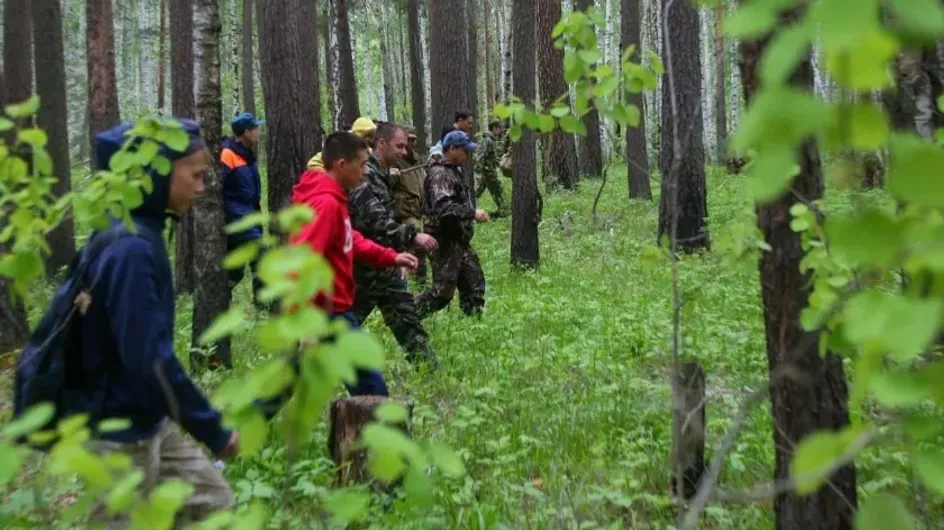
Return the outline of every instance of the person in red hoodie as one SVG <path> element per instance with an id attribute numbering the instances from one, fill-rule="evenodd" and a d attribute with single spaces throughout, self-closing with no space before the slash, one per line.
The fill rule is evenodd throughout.
<path id="1" fill-rule="evenodd" d="M 400 253 L 371 241 L 352 228 L 348 210 L 347 190 L 357 186 L 365 173 L 369 154 L 369 146 L 361 137 L 348 132 L 337 132 L 328 136 L 324 143 L 322 157 L 325 170 L 311 169 L 303 173 L 293 190 L 292 203 L 309 205 L 315 212 L 315 219 L 301 230 L 292 240 L 292 244 L 307 244 L 315 251 L 323 255 L 334 271 L 334 283 L 332 292 L 319 294 L 315 301 L 316 305 L 326 310 L 334 318 L 344 318 L 354 328 L 361 326 L 351 309 L 354 301 L 356 288 L 353 273 L 354 260 L 376 268 L 405 267 L 415 271 L 419 260 L 410 253 Z M 356 383 L 347 387 L 351 395 L 389 395 L 381 372 L 371 370 L 358 370 Z"/>

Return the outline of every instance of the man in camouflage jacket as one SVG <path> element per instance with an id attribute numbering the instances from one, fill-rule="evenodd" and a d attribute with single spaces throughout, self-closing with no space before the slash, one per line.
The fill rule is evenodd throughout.
<path id="1" fill-rule="evenodd" d="M 498 217 L 507 214 L 499 168 L 502 153 L 503 143 L 500 139 L 501 131 L 501 125 L 499 121 L 494 121 L 489 124 L 489 129 L 483 134 L 480 149 L 476 152 L 475 163 L 475 172 L 479 177 L 476 192 L 476 198 L 480 198 L 487 189 L 495 202 L 497 209 L 491 216 Z"/>
<path id="2" fill-rule="evenodd" d="M 459 168 L 464 164 L 472 152 L 478 148 L 464 131 L 453 131 L 443 139 L 443 156 L 441 160 L 432 162 L 428 168 L 425 186 L 425 195 L 423 208 L 427 231 L 437 239 L 439 247 L 432 255 L 433 286 L 417 296 L 416 301 L 422 318 L 448 306 L 458 288 L 461 310 L 468 315 L 477 315 L 481 313 L 485 300 L 485 279 L 477 254 L 471 246 L 474 222 L 487 222 L 490 218 L 484 211 L 475 209 L 472 203 L 471 191 Z"/>
<path id="3" fill-rule="evenodd" d="M 422 206 L 425 172 L 424 164 L 415 150 L 415 144 L 417 136 L 414 127 L 404 127 L 407 133 L 407 142 L 406 155 L 398 160 L 395 168 L 390 170 L 394 203 L 395 219 L 398 223 L 411 225 L 421 230 Z M 417 274 L 420 285 L 425 286 L 427 277 L 426 258 L 424 254 L 419 254 L 420 265 L 417 269 Z"/>
<path id="4" fill-rule="evenodd" d="M 391 179 L 388 171 L 405 153 L 407 141 L 404 128 L 387 122 L 375 131 L 375 147 L 368 163 L 368 170 L 361 184 L 349 193 L 349 208 L 353 227 L 367 238 L 402 252 L 416 247 L 430 252 L 438 246 L 434 237 L 419 231 L 418 227 L 397 222 L 395 218 Z M 435 354 L 429 345 L 429 340 L 406 282 L 397 269 L 374 269 L 355 263 L 354 275 L 357 288 L 355 300 L 352 309 L 359 321 L 364 322 L 375 308 L 379 308 L 385 323 L 391 330 L 411 362 L 420 361 L 435 365 Z"/>

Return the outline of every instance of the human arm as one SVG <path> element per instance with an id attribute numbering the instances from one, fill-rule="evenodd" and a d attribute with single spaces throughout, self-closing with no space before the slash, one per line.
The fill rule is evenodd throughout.
<path id="1" fill-rule="evenodd" d="M 395 250 L 381 245 L 365 237 L 357 231 L 352 231 L 354 259 L 358 261 L 374 268 L 389 268 L 396 265 L 398 255 Z"/>
<path id="2" fill-rule="evenodd" d="M 418 232 L 417 228 L 407 224 L 398 223 L 367 181 L 363 183 L 350 192 L 349 206 L 354 228 L 367 238 L 397 250 L 404 250 L 410 248 L 414 245 Z"/>
<path id="3" fill-rule="evenodd" d="M 427 183 L 427 193 L 430 197 L 431 209 L 428 213 L 430 217 L 438 219 L 442 222 L 472 220 L 476 218 L 476 212 L 470 203 L 466 203 L 456 200 L 457 190 L 453 177 L 449 174 L 449 170 L 443 166 L 436 166 L 430 169 L 429 179 Z"/>

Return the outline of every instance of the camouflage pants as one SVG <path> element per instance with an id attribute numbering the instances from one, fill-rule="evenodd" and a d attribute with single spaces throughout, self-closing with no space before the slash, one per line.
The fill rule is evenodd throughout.
<path id="1" fill-rule="evenodd" d="M 179 479 L 194 486 L 194 493 L 184 503 L 177 515 L 174 528 L 181 528 L 202 521 L 216 511 L 232 508 L 235 496 L 222 474 L 214 466 L 200 447 L 182 433 L 176 423 L 166 419 L 156 434 L 148 439 L 131 443 L 123 443 L 99 440 L 92 442 L 92 450 L 99 453 L 123 453 L 131 457 L 134 466 L 146 474 L 138 489 L 146 497 L 155 486 L 167 479 Z M 90 522 L 103 524 L 107 530 L 129 528 L 130 516 L 126 514 L 110 516 L 106 513 L 104 504 L 94 507 Z"/>
<path id="2" fill-rule="evenodd" d="M 485 302 L 485 278 L 478 256 L 472 247 L 467 244 L 448 243 L 440 242 L 440 246 L 431 257 L 431 264 L 433 279 L 432 287 L 417 296 L 416 301 L 422 319 L 427 316 L 448 306 L 455 294 L 457 289 L 459 293 L 461 310 L 468 315 L 480 315 Z"/>
<path id="3" fill-rule="evenodd" d="M 405 280 L 401 277 L 398 269 L 371 269 L 355 265 L 355 279 L 357 289 L 354 304 L 351 310 L 359 322 L 365 322 L 375 308 L 379 308 L 385 324 L 393 333 L 400 346 L 404 349 L 410 362 L 418 361 L 434 361 L 435 354 L 429 345 L 429 340 L 421 320 L 413 297 Z"/>
<path id="4" fill-rule="evenodd" d="M 500 177 L 497 170 L 493 169 L 481 174 L 476 187 L 476 199 L 482 198 L 481 197 L 487 189 L 496 205 L 498 212 L 505 213 L 505 203 L 503 193 L 503 189 Z"/>

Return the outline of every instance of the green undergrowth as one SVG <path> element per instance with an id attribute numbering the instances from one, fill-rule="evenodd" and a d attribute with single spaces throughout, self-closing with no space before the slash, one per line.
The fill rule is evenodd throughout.
<path id="1" fill-rule="evenodd" d="M 385 372 L 394 396 L 414 400 L 414 437 L 447 443 L 463 457 L 468 473 L 460 479 L 439 479 L 431 506 L 408 505 L 395 496 L 376 495 L 365 528 L 607 528 L 670 529 L 678 511 L 669 496 L 671 431 L 670 389 L 672 320 L 671 265 L 655 244 L 658 202 L 627 201 L 624 169 L 614 167 L 596 219 L 589 216 L 598 181 L 585 181 L 577 193 L 546 195 L 541 232 L 541 268 L 533 272 L 514 272 L 509 265 L 510 218 L 478 227 L 474 242 L 488 279 L 487 308 L 480 321 L 463 317 L 456 304 L 425 321 L 442 366 L 436 374 L 415 373 L 376 313 L 365 327 L 382 340 L 388 354 Z M 709 172 L 709 210 L 714 252 L 681 258 L 680 273 L 682 300 L 682 360 L 697 360 L 707 372 L 708 457 L 726 431 L 744 396 L 766 383 L 767 363 L 755 253 L 737 261 L 734 256 L 758 240 L 743 177 Z M 288 461 L 279 433 L 273 431 L 260 454 L 230 462 L 224 470 L 241 503 L 258 498 L 268 506 L 273 528 L 339 528 L 320 507 L 332 488 L 334 469 L 327 455 L 327 424 L 323 421 L 299 455 Z M 773 450 L 769 407 L 765 404 L 752 411 L 719 479 L 724 490 L 742 489 L 772 479 Z M 5 495 L 2 511 L 22 522 L 52 521 L 77 486 L 69 482 L 45 483 L 34 472 L 21 475 Z M 887 490 L 918 502 L 922 493 L 913 489 L 907 455 L 888 446 L 864 452 L 857 462 L 862 496 Z M 710 504 L 701 528 L 772 529 L 772 503 Z M 210 388 L 267 360 L 253 346 L 253 326 L 248 326 L 234 337 L 235 374 L 202 374 L 200 382 Z M 178 305 L 177 347 L 184 360 L 190 336 L 190 298 L 182 297 Z M 831 192 L 830 204 L 837 208 L 862 200 L 886 201 L 881 192 Z M 250 307 L 246 281 L 237 289 L 237 303 Z M 940 517 L 941 505 L 924 507 Z M 494 205 L 486 197 L 482 206 L 490 211 Z"/>

